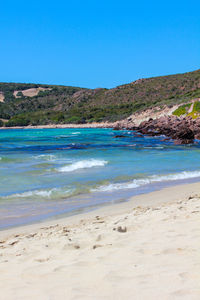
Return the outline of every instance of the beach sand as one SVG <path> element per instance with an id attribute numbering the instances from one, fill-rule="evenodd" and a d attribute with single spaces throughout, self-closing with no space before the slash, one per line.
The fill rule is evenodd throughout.
<path id="1" fill-rule="evenodd" d="M 22 126 L 4 127 L 0 127 L 0 129 L 5 129 L 3 130 L 12 129 L 58 129 L 56 128 L 65 129 L 74 129 L 89 128 L 93 129 L 98 128 L 114 128 L 117 123 L 118 122 L 97 122 L 99 123 L 95 123 L 77 124 L 58 124 L 40 125 L 34 125 Z"/>
<path id="2" fill-rule="evenodd" d="M 151 299 L 156 300 L 175 299 L 200 300 L 200 183 L 175 186 L 151 193 L 134 197 L 125 203 L 107 206 L 92 212 L 57 220 L 6 230 L 0 232 L 0 299 L 5 300 L 10 299 L 14 300 L 33 299 L 47 300 L 70 299 L 114 299 L 133 299 L 137 300 Z"/>

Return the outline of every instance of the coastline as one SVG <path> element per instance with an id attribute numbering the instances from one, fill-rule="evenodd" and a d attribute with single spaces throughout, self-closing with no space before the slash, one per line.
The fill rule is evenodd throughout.
<path id="1" fill-rule="evenodd" d="M 135 295 L 139 295 L 137 299 L 199 299 L 200 295 L 200 256 L 199 252 L 200 240 L 200 182 L 189 184 L 172 186 L 154 192 L 133 197 L 127 202 L 106 206 L 93 211 L 61 219 L 9 229 L 0 232 L 0 246 L 1 252 L 0 259 L 2 271 L 0 275 L 0 283 L 1 293 L 5 299 L 54 299 L 58 298 L 77 299 L 122 299 L 125 291 L 129 299 L 133 299 Z"/>
<path id="2" fill-rule="evenodd" d="M 124 201 L 117 203 L 108 202 L 97 208 L 88 210 L 87 208 L 82 212 L 65 216 L 60 215 L 53 217 L 50 219 L 44 219 L 37 222 L 14 226 L 3 229 L 0 230 L 0 238 L 11 235 L 15 235 L 16 231 L 20 233 L 20 234 L 25 232 L 28 233 L 34 230 L 39 230 L 41 226 L 50 226 L 59 224 L 59 225 L 79 223 L 80 218 L 95 218 L 96 215 L 103 217 L 111 216 L 117 214 L 126 213 L 126 211 L 133 208 L 137 208 L 138 206 L 147 207 L 149 206 L 154 207 L 167 203 L 173 202 L 180 198 L 190 197 L 191 195 L 200 193 L 200 180 L 199 182 L 185 183 L 177 183 L 173 185 L 162 187 L 153 191 L 147 192 L 129 197 L 126 202 Z"/>
<path id="3" fill-rule="evenodd" d="M 6 130 L 9 129 L 54 129 L 58 128 L 56 129 L 62 128 L 60 129 L 71 128 L 113 128 L 116 124 L 116 122 L 111 123 L 105 122 L 98 122 L 100 123 L 95 123 L 77 124 L 60 124 L 42 125 L 34 125 L 22 126 L 4 127 L 0 127 L 0 129 Z"/>

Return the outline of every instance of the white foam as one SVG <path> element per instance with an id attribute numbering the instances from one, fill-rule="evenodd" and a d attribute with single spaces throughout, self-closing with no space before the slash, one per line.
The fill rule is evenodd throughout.
<path id="1" fill-rule="evenodd" d="M 150 146 L 146 146 L 142 148 L 147 149 L 164 149 L 164 147 L 160 146 L 156 146 L 154 147 Z"/>
<path id="2" fill-rule="evenodd" d="M 48 199 L 53 198 L 59 198 L 65 196 L 65 197 L 68 196 L 72 195 L 74 193 L 74 189 L 72 188 L 52 188 L 54 189 L 44 190 L 35 190 L 19 193 L 12 194 L 2 198 L 6 198 L 12 199 L 21 198 L 32 198 L 30 199 L 39 198 L 43 198 Z"/>
<path id="3" fill-rule="evenodd" d="M 43 159 L 49 161 L 54 161 L 56 158 L 56 156 L 52 154 L 42 154 L 40 155 L 34 156 L 35 159 Z"/>
<path id="4" fill-rule="evenodd" d="M 29 191 L 21 193 L 18 193 L 6 196 L 6 198 L 22 198 L 39 196 L 43 198 L 50 198 L 50 197 L 55 190 L 56 192 L 56 189 L 52 189 L 50 190 L 37 190 Z"/>
<path id="5" fill-rule="evenodd" d="M 80 134 L 80 132 L 73 132 L 72 135 L 76 135 Z"/>
<path id="6" fill-rule="evenodd" d="M 55 138 L 58 139 L 66 138 L 70 137 L 70 135 L 60 135 Z"/>
<path id="7" fill-rule="evenodd" d="M 92 159 L 88 160 L 83 160 L 75 162 L 69 165 L 64 166 L 57 169 L 60 172 L 71 172 L 80 169 L 90 168 L 94 167 L 98 167 L 106 165 L 108 162 L 104 160 L 101 160 Z"/>
<path id="8" fill-rule="evenodd" d="M 163 175 L 155 175 L 142 179 L 135 179 L 131 182 L 121 183 L 115 183 L 102 186 L 99 187 L 95 189 L 92 189 L 93 192 L 109 192 L 117 190 L 129 189 L 133 189 L 142 186 L 156 182 L 160 182 L 171 181 L 187 179 L 192 178 L 200 177 L 200 171 L 184 171 L 182 172 L 173 174 Z"/>

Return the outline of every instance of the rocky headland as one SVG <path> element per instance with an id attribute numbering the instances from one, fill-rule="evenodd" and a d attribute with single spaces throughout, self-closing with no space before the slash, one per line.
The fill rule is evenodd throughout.
<path id="1" fill-rule="evenodd" d="M 118 122 L 114 128 L 115 130 L 126 129 L 131 130 L 135 130 L 142 134 L 152 136 L 158 136 L 162 135 L 166 136 L 166 139 L 173 139 L 175 144 L 193 144 L 195 139 L 200 139 L 200 118 L 194 119 L 192 117 L 188 117 L 180 118 L 176 116 L 170 115 L 172 116 L 162 116 L 156 119 L 149 118 L 149 120 L 144 121 L 140 123 L 137 127 L 132 119 L 128 119 L 124 121 Z"/>

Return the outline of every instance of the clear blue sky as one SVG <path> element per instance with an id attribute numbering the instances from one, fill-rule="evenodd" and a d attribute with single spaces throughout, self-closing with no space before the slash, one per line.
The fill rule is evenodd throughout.
<path id="1" fill-rule="evenodd" d="M 0 8 L 0 82 L 27 82 L 72 85 L 93 88 L 98 87 L 113 87 L 117 85 L 130 82 L 139 78 L 186 72 L 200 68 L 200 1 L 187 0 L 177 1 L 165 0 L 161 1 L 147 0 L 123 0 L 119 1 L 115 0 L 100 1 L 90 0 L 41 1 L 36 0 L 22 1 L 2 1 Z"/>

